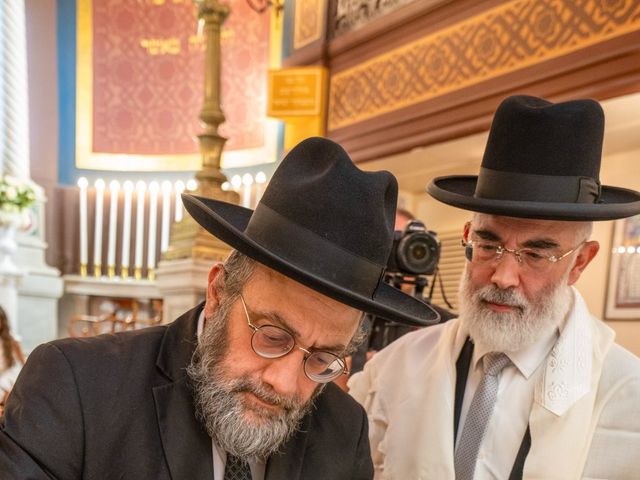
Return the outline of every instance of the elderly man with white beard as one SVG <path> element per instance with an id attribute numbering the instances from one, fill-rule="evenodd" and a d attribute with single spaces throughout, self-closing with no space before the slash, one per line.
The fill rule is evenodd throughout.
<path id="1" fill-rule="evenodd" d="M 496 111 L 479 175 L 438 177 L 428 186 L 428 193 L 441 202 L 475 212 L 463 229 L 461 242 L 467 259 L 459 291 L 459 319 L 406 335 L 376 355 L 349 383 L 351 393 L 367 409 L 375 478 L 399 480 L 533 479 L 574 479 L 583 478 L 636 479 L 640 470 L 640 360 L 614 342 L 614 331 L 590 314 L 575 284 L 600 248 L 590 237 L 594 221 L 622 218 L 640 213 L 640 192 L 599 184 L 604 118 L 602 110 L 596 101 L 580 100 L 554 104 L 535 97 L 517 96 L 506 99 Z"/>

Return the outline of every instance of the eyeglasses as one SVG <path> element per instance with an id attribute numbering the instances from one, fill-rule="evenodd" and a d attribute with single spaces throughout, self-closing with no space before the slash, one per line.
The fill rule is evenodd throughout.
<path id="1" fill-rule="evenodd" d="M 251 345 L 254 352 L 261 357 L 271 359 L 283 357 L 292 351 L 295 347 L 304 352 L 303 370 L 306 376 L 313 381 L 320 383 L 327 383 L 348 372 L 344 358 L 330 352 L 318 350 L 310 351 L 296 344 L 294 337 L 290 332 L 278 326 L 268 324 L 257 326 L 252 323 L 246 304 L 241 293 L 240 298 L 249 326 L 253 331 Z"/>
<path id="2" fill-rule="evenodd" d="M 491 242 L 462 239 L 461 243 L 465 250 L 465 255 L 468 260 L 473 263 L 482 264 L 500 260 L 505 252 L 513 254 L 519 264 L 525 266 L 533 271 L 540 271 L 561 260 L 575 251 L 586 242 L 584 241 L 565 253 L 558 255 L 549 255 L 539 249 L 531 248 L 511 249 L 507 248 L 503 245 Z"/>

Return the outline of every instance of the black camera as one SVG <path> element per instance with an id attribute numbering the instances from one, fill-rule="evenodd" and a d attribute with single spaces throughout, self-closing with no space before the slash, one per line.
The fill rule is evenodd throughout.
<path id="1" fill-rule="evenodd" d="M 399 273 L 409 275 L 430 275 L 434 274 L 438 266 L 440 255 L 440 242 L 437 238 L 435 232 L 426 230 L 425 226 L 421 221 L 413 220 L 408 223 L 403 231 L 396 231 L 394 234 L 394 239 L 391 253 L 387 263 L 387 272 L 392 273 Z"/>
<path id="2" fill-rule="evenodd" d="M 435 232 L 427 230 L 424 224 L 417 220 L 413 220 L 408 223 L 403 231 L 396 231 L 390 256 L 388 260 L 384 281 L 389 284 L 399 289 L 407 285 L 413 286 L 413 296 L 431 305 L 431 291 L 425 299 L 423 292 L 428 282 L 427 275 L 432 275 L 437 272 L 441 250 L 441 246 Z M 362 370 L 367 358 L 367 352 L 373 350 L 380 350 L 407 333 L 414 331 L 416 327 L 410 326 L 387 320 L 381 317 L 368 314 L 365 318 L 365 327 L 367 331 L 367 337 L 352 357 L 351 373 Z M 442 322 L 455 317 L 453 313 L 432 304 L 431 306 L 440 316 Z M 449 305 L 442 290 L 443 300 Z M 442 289 L 442 281 L 439 282 Z"/>

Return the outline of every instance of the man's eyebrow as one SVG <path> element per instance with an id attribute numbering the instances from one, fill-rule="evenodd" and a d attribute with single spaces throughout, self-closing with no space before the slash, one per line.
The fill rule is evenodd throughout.
<path id="1" fill-rule="evenodd" d="M 474 230 L 474 233 L 483 240 L 495 242 L 499 242 L 501 241 L 501 237 L 489 230 Z"/>
<path id="2" fill-rule="evenodd" d="M 293 335 L 294 338 L 299 345 L 311 351 L 325 351 L 338 354 L 346 350 L 347 346 L 343 344 L 321 345 L 317 345 L 308 347 L 303 343 L 301 341 L 301 335 L 286 319 L 276 312 L 255 312 L 254 314 L 261 318 L 268 320 L 273 324 L 286 330 Z"/>
<path id="3" fill-rule="evenodd" d="M 556 248 L 560 246 L 558 242 L 551 238 L 545 237 L 540 238 L 536 238 L 525 241 L 521 246 L 525 248 L 546 249 L 544 250 Z M 501 242 L 502 238 L 491 230 L 474 230 L 474 234 L 481 238 L 483 240 L 494 242 Z"/>
<path id="4" fill-rule="evenodd" d="M 528 240 L 523 243 L 523 247 L 529 248 L 542 249 L 551 249 L 556 248 L 560 246 L 555 240 L 548 238 L 542 238 L 538 239 L 534 239 Z"/>

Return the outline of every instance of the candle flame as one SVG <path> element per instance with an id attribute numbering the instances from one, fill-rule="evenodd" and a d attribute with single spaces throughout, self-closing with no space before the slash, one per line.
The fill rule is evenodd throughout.
<path id="1" fill-rule="evenodd" d="M 249 173 L 245 173 L 242 178 L 242 184 L 246 186 L 252 185 L 254 180 L 252 175 Z"/>
<path id="2" fill-rule="evenodd" d="M 192 191 L 196 190 L 197 188 L 197 181 L 194 179 L 189 179 L 186 184 L 186 186 L 187 190 Z"/>

